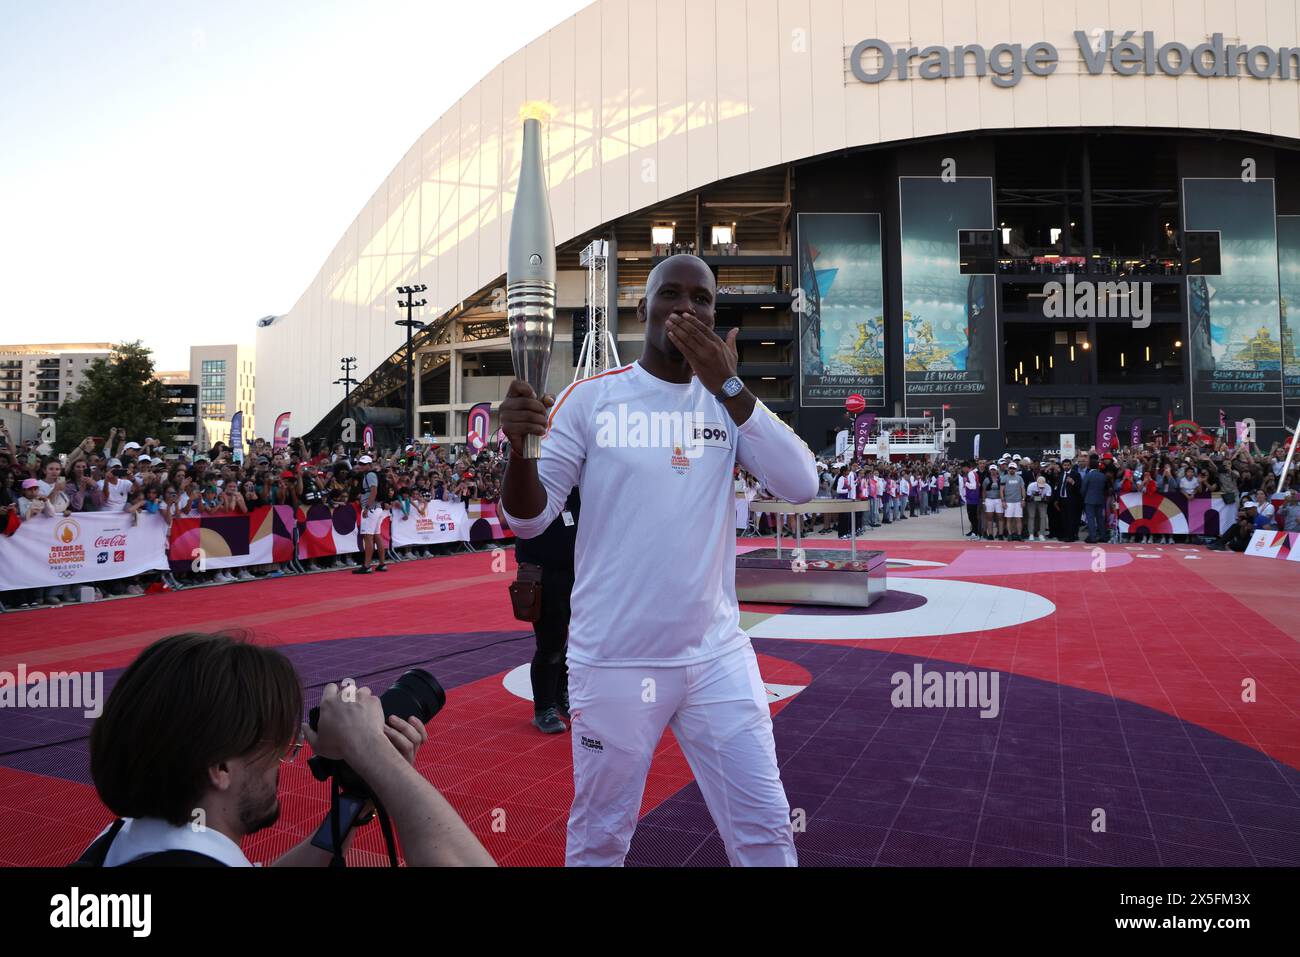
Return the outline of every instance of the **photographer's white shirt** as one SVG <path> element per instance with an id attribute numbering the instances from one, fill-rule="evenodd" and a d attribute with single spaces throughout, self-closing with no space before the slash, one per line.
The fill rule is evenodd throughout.
<path id="1" fill-rule="evenodd" d="M 211 828 L 196 829 L 189 824 L 176 827 L 161 819 L 153 818 L 125 818 L 125 824 L 112 841 L 104 862 L 105 867 L 120 866 L 145 855 L 175 850 L 196 852 L 217 860 L 229 867 L 254 867 L 243 854 L 238 844 L 225 835 Z M 96 839 L 110 829 L 106 827 Z"/>
<path id="2" fill-rule="evenodd" d="M 583 508 L 577 534 L 568 649 L 569 661 L 592 666 L 681 666 L 709 661 L 746 645 L 749 638 L 740 627 L 736 593 L 733 467 L 738 463 L 776 497 L 799 504 L 815 497 L 819 485 L 814 456 L 798 436 L 758 401 L 748 421 L 738 427 L 725 408 L 694 376 L 689 383 L 671 383 L 651 375 L 638 362 L 573 383 L 555 400 L 537 469 L 548 500 L 540 515 L 525 520 L 501 510 L 514 533 L 525 538 L 539 536 L 560 513 L 573 485 L 579 485 Z M 691 422 L 693 439 L 683 448 L 665 440 L 662 424 L 676 414 L 679 425 Z M 638 430 L 637 422 L 657 423 Z"/>
<path id="3" fill-rule="evenodd" d="M 134 484 L 128 479 L 123 477 L 110 487 L 106 480 L 100 480 L 99 485 L 104 496 L 105 510 L 119 510 L 124 506 L 134 489 Z"/>

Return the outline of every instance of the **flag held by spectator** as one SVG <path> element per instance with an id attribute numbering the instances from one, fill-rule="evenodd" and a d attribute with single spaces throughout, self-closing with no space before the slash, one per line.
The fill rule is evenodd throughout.
<path id="1" fill-rule="evenodd" d="M 243 414 L 242 410 L 234 413 L 231 418 L 230 441 L 233 459 L 236 464 L 242 464 L 244 444 L 242 434 Z"/>
<path id="2" fill-rule="evenodd" d="M 471 448 L 476 452 L 482 451 L 486 446 L 490 435 L 490 403 L 484 402 L 473 406 L 468 414 L 467 433 L 467 441 Z"/>
<path id="3" fill-rule="evenodd" d="M 1103 408 L 1099 411 L 1096 422 L 1095 443 L 1098 450 L 1108 450 L 1113 447 L 1117 438 L 1117 429 L 1121 406 L 1117 405 L 1111 405 Z"/>
<path id="4" fill-rule="evenodd" d="M 287 448 L 289 442 L 290 430 L 290 412 L 281 413 L 277 418 L 273 432 L 273 450 L 279 450 Z"/>

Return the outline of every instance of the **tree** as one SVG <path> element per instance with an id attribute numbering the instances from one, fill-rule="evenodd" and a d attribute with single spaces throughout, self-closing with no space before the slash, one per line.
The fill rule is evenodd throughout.
<path id="1" fill-rule="evenodd" d="M 97 358 L 88 370 L 76 396 L 64 402 L 56 413 L 56 451 L 67 452 L 74 448 L 87 436 L 107 437 L 112 427 L 124 428 L 128 439 L 140 442 L 146 437 L 156 437 L 165 447 L 172 444 L 175 435 L 165 421 L 175 415 L 175 406 L 164 397 L 164 385 L 154 378 L 154 364 L 151 351 L 138 341 L 116 344 L 109 359 Z"/>

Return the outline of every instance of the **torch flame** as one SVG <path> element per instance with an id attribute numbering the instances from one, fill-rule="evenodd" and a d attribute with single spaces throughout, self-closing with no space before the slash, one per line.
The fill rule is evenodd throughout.
<path id="1" fill-rule="evenodd" d="M 538 120 L 545 127 L 556 111 L 555 106 L 547 101 L 539 100 L 526 101 L 520 108 L 519 117 L 521 122 L 530 119 Z"/>
<path id="2" fill-rule="evenodd" d="M 74 537 L 70 527 L 64 525 L 60 538 L 66 544 L 71 542 Z"/>

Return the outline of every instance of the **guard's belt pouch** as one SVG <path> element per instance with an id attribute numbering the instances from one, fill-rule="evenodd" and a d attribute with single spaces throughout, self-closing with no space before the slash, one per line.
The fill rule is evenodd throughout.
<path id="1" fill-rule="evenodd" d="M 535 622 L 540 618 L 542 591 L 542 568 L 538 565 L 519 562 L 517 578 L 509 587 L 514 616 L 518 621 Z"/>

